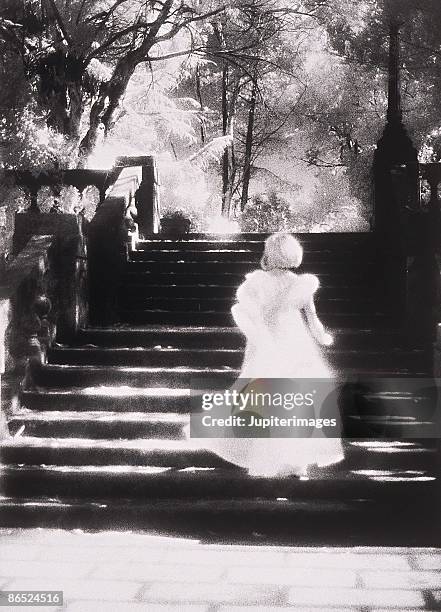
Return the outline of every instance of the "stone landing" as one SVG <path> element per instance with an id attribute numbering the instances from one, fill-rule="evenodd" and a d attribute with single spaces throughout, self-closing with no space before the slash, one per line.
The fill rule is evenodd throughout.
<path id="1" fill-rule="evenodd" d="M 387 610 L 441 610 L 441 549 L 405 548 L 347 548 L 242 546 L 216 545 L 206 542 L 130 533 L 103 532 L 95 534 L 40 529 L 24 530 L 5 530 L 0 531 L 0 588 L 4 590 L 64 590 L 64 608 L 37 607 L 40 611 L 93 612 L 264 612 L 271 610 L 302 612 L 325 612 L 336 611 L 379 612 Z M 9 610 L 24 610 L 23 606 Z"/>

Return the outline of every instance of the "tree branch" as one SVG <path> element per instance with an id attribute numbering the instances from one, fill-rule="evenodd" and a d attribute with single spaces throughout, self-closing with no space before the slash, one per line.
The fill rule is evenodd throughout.
<path id="1" fill-rule="evenodd" d="M 72 40 L 66 28 L 60 13 L 56 5 L 55 0 L 48 0 L 49 4 L 51 8 L 57 24 L 68 46 L 72 46 Z"/>

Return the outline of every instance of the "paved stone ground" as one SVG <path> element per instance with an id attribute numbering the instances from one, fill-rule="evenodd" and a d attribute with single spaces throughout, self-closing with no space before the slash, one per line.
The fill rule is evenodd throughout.
<path id="1" fill-rule="evenodd" d="M 441 610 L 441 549 L 391 548 L 300 548 L 215 545 L 194 541 L 140 534 L 107 532 L 96 534 L 40 529 L 23 530 L 0 530 L 0 590 L 64 590 L 64 608 L 48 607 L 25 608 L 44 611 L 97 612 L 263 612 L 270 610 L 305 612 L 355 611 L 362 612 L 383 612 L 387 610 Z M 7 609 L 24 611 L 23 605 Z"/>

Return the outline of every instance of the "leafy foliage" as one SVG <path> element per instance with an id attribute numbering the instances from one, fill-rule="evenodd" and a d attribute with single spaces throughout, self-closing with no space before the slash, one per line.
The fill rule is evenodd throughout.
<path id="1" fill-rule="evenodd" d="M 301 231 L 306 227 L 305 221 L 300 218 L 290 207 L 289 203 L 281 199 L 276 193 L 272 193 L 268 196 L 256 196 L 248 204 L 239 219 L 241 231 L 248 232 L 274 232 L 282 230 Z"/>
<path id="2" fill-rule="evenodd" d="M 44 118 L 38 115 L 33 106 L 29 104 L 21 110 L 17 111 L 8 117 L 2 117 L 0 124 L 0 139 L 3 144 L 2 168 L 11 169 L 25 169 L 37 172 L 41 170 L 52 170 L 60 166 L 67 166 L 72 155 L 72 147 L 64 136 L 46 125 Z"/>
<path id="3" fill-rule="evenodd" d="M 162 175 L 163 208 L 182 210 L 193 219 L 194 227 L 204 229 L 223 212 L 233 218 L 244 208 L 240 223 L 244 229 L 317 228 L 365 228 L 370 216 L 372 155 L 385 122 L 389 19 L 398 17 L 403 24 L 403 117 L 424 161 L 441 160 L 441 128 L 439 112 L 441 85 L 441 3 L 437 0 L 304 0 L 294 3 L 281 0 L 187 0 L 68 0 L 4 0 L 0 9 L 0 77 L 8 86 L 0 90 L 0 136 L 3 167 L 36 169 L 83 165 L 99 168 L 109 168 L 117 155 L 156 154 Z M 81 208 L 71 193 L 67 207 Z"/>

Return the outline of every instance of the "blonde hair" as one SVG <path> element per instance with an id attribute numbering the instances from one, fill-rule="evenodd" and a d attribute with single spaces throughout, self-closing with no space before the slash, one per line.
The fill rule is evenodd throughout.
<path id="1" fill-rule="evenodd" d="M 303 250 L 298 240 L 290 234 L 286 232 L 279 232 L 268 237 L 265 242 L 264 253 L 260 263 L 263 270 L 285 269 L 296 268 L 300 266 L 303 256 Z"/>

